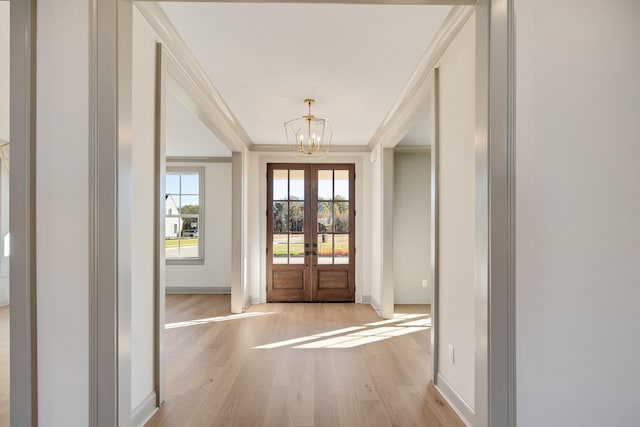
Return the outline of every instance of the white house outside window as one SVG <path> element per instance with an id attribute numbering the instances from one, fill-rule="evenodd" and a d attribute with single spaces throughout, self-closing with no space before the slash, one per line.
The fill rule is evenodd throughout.
<path id="1" fill-rule="evenodd" d="M 200 196 L 203 192 L 204 168 L 183 168 L 167 167 L 165 187 L 165 255 L 168 263 L 200 263 L 204 260 L 203 236 L 204 226 L 203 222 L 204 214 L 203 201 Z"/>

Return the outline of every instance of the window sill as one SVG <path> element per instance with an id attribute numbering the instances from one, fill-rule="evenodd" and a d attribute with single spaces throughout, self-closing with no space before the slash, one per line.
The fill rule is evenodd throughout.
<path id="1" fill-rule="evenodd" d="M 166 265 L 203 265 L 204 263 L 204 259 L 202 258 L 169 258 L 171 259 L 166 259 Z"/>

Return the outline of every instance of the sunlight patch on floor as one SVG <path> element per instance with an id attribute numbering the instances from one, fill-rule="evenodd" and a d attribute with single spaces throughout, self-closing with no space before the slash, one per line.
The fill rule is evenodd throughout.
<path id="1" fill-rule="evenodd" d="M 232 314 L 232 315 L 207 318 L 199 319 L 188 321 L 178 322 L 165 324 L 165 329 L 171 329 L 213 323 L 226 321 L 240 319 L 255 317 L 266 315 L 273 314 L 272 312 L 250 312 L 248 313 Z"/>
<path id="2" fill-rule="evenodd" d="M 290 346 L 295 349 L 344 348 L 351 348 L 417 332 L 428 330 L 431 326 L 431 316 L 427 314 L 396 314 L 394 318 L 377 322 L 368 323 L 361 326 L 355 326 L 272 343 L 253 347 L 253 349 L 271 349 Z"/>

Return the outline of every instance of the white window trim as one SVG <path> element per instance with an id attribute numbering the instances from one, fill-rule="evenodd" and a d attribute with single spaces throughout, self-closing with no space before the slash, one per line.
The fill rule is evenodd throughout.
<path id="1" fill-rule="evenodd" d="M 198 257 L 182 258 L 172 258 L 165 256 L 165 261 L 166 265 L 200 265 L 204 264 L 205 256 L 205 238 L 206 234 L 205 227 L 205 190 L 204 186 L 205 176 L 205 167 L 170 166 L 166 166 L 166 175 L 190 173 L 197 173 L 199 176 L 199 202 L 198 225 Z M 165 215 L 165 223 L 168 216 L 166 213 L 166 209 L 164 209 Z"/>

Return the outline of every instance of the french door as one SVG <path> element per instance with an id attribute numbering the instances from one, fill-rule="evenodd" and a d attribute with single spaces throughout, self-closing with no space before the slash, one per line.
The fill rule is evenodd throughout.
<path id="1" fill-rule="evenodd" d="M 355 169 L 353 164 L 267 164 L 267 302 L 353 302 L 355 297 Z"/>

